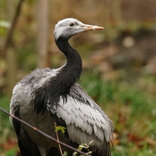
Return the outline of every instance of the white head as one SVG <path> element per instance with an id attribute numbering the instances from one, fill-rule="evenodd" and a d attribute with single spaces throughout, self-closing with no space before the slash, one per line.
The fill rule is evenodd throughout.
<path id="1" fill-rule="evenodd" d="M 81 22 L 76 19 L 72 18 L 68 18 L 64 19 L 58 22 L 55 26 L 54 34 L 56 41 L 59 37 L 63 37 L 67 39 L 68 39 L 74 35 L 79 33 L 82 32 L 92 30 L 100 30 L 105 28 L 97 26 L 96 26 L 85 24 Z"/>

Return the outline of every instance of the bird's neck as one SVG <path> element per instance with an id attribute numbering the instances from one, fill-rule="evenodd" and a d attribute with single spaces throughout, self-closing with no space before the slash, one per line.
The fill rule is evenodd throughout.
<path id="1" fill-rule="evenodd" d="M 69 93 L 70 89 L 75 83 L 80 76 L 82 68 L 82 62 L 80 57 L 77 51 L 75 50 L 69 45 L 68 40 L 62 38 L 58 38 L 60 39 L 56 40 L 56 43 L 59 48 L 65 55 L 67 59 L 67 63 L 59 70 L 58 74 L 45 84 L 40 90 L 36 90 L 35 94 L 34 107 L 35 112 L 36 112 L 38 115 L 41 111 L 43 114 L 46 109 L 47 103 L 48 100 L 48 104 L 52 106 L 56 105 L 59 101 L 61 95 L 65 100 Z"/>
<path id="2" fill-rule="evenodd" d="M 81 74 L 82 66 L 82 61 L 80 56 L 77 51 L 70 46 L 67 39 L 63 38 L 59 38 L 56 42 L 57 45 L 61 51 L 65 54 L 67 61 L 67 63 L 63 66 L 61 70 L 57 75 L 58 83 L 59 83 L 58 86 L 60 86 L 61 90 L 61 94 L 68 94 L 68 93 L 70 89 L 79 78 Z"/>

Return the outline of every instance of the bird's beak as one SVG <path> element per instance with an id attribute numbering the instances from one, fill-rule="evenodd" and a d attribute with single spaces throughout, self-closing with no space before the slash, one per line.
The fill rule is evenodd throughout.
<path id="1" fill-rule="evenodd" d="M 92 25 L 84 24 L 82 29 L 84 29 L 84 31 L 96 30 L 100 30 L 104 29 L 104 27 L 96 26 Z"/>

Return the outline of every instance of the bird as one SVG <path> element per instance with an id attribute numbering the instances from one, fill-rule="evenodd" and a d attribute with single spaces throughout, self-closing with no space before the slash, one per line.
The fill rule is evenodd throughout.
<path id="1" fill-rule="evenodd" d="M 73 36 L 82 32 L 94 30 L 101 30 L 105 28 L 99 26 L 86 24 L 74 18 L 67 18 L 57 22 L 55 26 L 54 33 L 55 42 L 59 49 L 66 56 L 66 63 L 62 66 L 56 69 L 47 68 L 34 70 L 17 83 L 13 89 L 10 105 L 10 114 L 15 116 L 25 121 L 40 130 L 51 136 L 56 138 L 55 124 L 56 122 L 56 126 L 61 126 L 65 128 L 65 132 L 58 131 L 59 139 L 61 141 L 76 148 L 83 143 L 89 146 L 92 156 L 111 156 L 111 148 L 110 148 L 113 138 L 114 125 L 112 121 L 100 107 L 82 88 L 78 83 L 82 69 L 82 61 L 78 51 L 73 48 L 69 43 L 69 39 Z M 18 145 L 22 156 L 61 156 L 61 154 L 57 143 L 11 117 L 10 119 L 17 137 Z M 73 151 L 67 147 L 61 146 L 63 152 L 67 152 L 68 156 L 72 156 Z M 83 149 L 84 152 L 87 152 L 87 149 Z"/>

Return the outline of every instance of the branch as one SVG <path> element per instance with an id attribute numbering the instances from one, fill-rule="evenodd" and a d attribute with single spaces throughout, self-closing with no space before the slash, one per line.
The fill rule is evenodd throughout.
<path id="1" fill-rule="evenodd" d="M 17 120 L 25 125 L 38 132 L 44 136 L 58 143 L 59 144 L 60 144 L 70 149 L 72 149 L 72 150 L 77 152 L 83 155 L 88 156 L 92 156 L 90 155 L 89 155 L 79 150 L 78 150 L 75 148 L 63 142 L 59 141 L 59 140 L 54 138 L 42 131 L 33 126 L 21 119 L 11 114 L 0 107 L 0 111 L 4 112 L 4 113 L 13 118 Z"/>
<path id="2" fill-rule="evenodd" d="M 10 28 L 6 38 L 6 40 L 4 44 L 4 49 L 3 47 L 2 55 L 4 55 L 6 53 L 7 49 L 12 43 L 12 39 L 15 28 L 20 14 L 23 2 L 25 1 L 23 0 L 19 0 L 19 2 L 17 6 L 15 14 L 13 18 L 12 25 L 11 23 L 11 28 Z"/>

